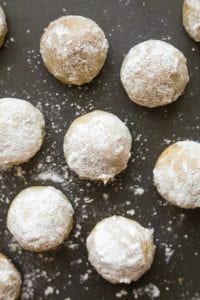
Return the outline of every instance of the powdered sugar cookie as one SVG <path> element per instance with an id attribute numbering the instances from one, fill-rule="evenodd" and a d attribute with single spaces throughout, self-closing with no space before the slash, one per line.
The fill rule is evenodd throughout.
<path id="1" fill-rule="evenodd" d="M 8 258 L 1 253 L 0 254 L 0 299 L 3 300 L 13 300 L 18 299 L 20 293 L 21 287 L 21 276 L 20 274 L 12 263 L 10 262 Z"/>
<path id="2" fill-rule="evenodd" d="M 81 85 L 88 83 L 94 78 L 96 77 L 102 68 L 106 59 L 108 50 L 108 42 L 102 29 L 92 20 L 81 16 L 66 16 L 59 18 L 49 24 L 44 33 L 41 39 L 40 50 L 44 64 L 48 68 L 49 72 L 62 82 L 66 84 Z"/>
<path id="3" fill-rule="evenodd" d="M 137 104 L 148 107 L 156 107 L 165 105 L 175 101 L 183 92 L 189 79 L 185 55 L 173 46 L 165 42 L 157 40 L 148 40 L 133 47 L 126 56 L 121 67 L 121 81 L 130 99 Z"/>
<path id="4" fill-rule="evenodd" d="M 154 181 L 158 191 L 164 199 L 180 207 L 185 208 L 193 208 L 200 207 L 200 159 L 199 161 L 200 153 L 200 143 L 192 141 L 180 141 L 170 146 L 162 152 L 157 161 L 153 172 L 154 176 Z"/>
<path id="5" fill-rule="evenodd" d="M 105 184 L 116 175 L 125 169 L 131 154 L 130 152 L 131 148 L 132 138 L 128 129 L 124 123 L 116 116 L 110 113 L 98 110 L 95 110 L 76 119 L 69 128 L 64 139 L 64 152 L 66 160 L 70 168 L 82 179 L 96 180 L 103 181 Z"/>
<path id="6" fill-rule="evenodd" d="M 186 0 L 184 1 L 183 10 L 183 24 L 186 30 L 191 37 L 196 41 L 200 42 L 200 1 L 198 0 Z"/>
<path id="7" fill-rule="evenodd" d="M 102 220 L 96 225 L 90 234 L 87 239 L 87 247 L 89 255 L 89 260 L 90 262 L 101 276 L 112 283 L 129 283 L 132 281 L 137 281 L 151 266 L 154 257 L 155 247 L 153 243 L 152 230 L 144 228 L 138 223 L 130 219 L 119 216 L 113 216 Z"/>
<path id="8" fill-rule="evenodd" d="M 17 195 L 11 204 L 8 212 L 7 223 L 8 228 L 20 245 L 26 250 L 38 252 L 46 251 L 58 247 L 68 236 L 72 228 L 74 211 L 71 204 L 65 195 L 60 191 L 50 186 L 43 187 L 41 186 L 33 186 L 35 187 L 26 188 Z"/>
<path id="9" fill-rule="evenodd" d="M 7 33 L 7 26 L 6 17 L 4 12 L 2 8 L 0 6 L 0 46 L 1 48 L 4 43 L 5 37 Z"/>
<path id="10" fill-rule="evenodd" d="M 27 101 L 14 98 L 4 98 L 0 100 L 0 167 L 4 168 L 9 167 L 23 163 L 27 161 L 31 158 L 38 152 L 42 145 L 45 133 L 45 121 L 43 116 L 41 112 L 35 107 Z"/>

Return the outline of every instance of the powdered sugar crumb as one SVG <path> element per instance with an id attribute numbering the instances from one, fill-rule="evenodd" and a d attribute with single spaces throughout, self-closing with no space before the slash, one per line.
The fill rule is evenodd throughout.
<path id="1" fill-rule="evenodd" d="M 154 284 L 152 283 L 150 283 L 141 288 L 135 289 L 134 288 L 132 292 L 134 296 L 134 299 L 137 299 L 145 295 L 149 297 L 150 299 L 154 299 L 159 297 L 160 295 L 160 291 L 158 287 Z"/>
<path id="2" fill-rule="evenodd" d="M 173 248 L 172 250 L 172 245 L 168 245 L 164 243 L 162 245 L 164 246 L 165 252 L 165 259 L 166 263 L 169 263 L 172 256 L 173 256 L 174 252 Z"/>
<path id="3" fill-rule="evenodd" d="M 37 175 L 37 178 L 44 181 L 50 180 L 50 181 L 58 183 L 62 183 L 64 182 L 64 178 L 58 174 L 54 171 L 50 170 L 46 171 L 45 171 Z"/>
<path id="4" fill-rule="evenodd" d="M 142 188 L 136 188 L 134 192 L 134 193 L 137 197 L 138 194 L 140 196 L 144 194 L 144 189 Z"/>
<path id="5" fill-rule="evenodd" d="M 133 216 L 135 214 L 135 210 L 133 209 L 129 210 L 126 212 L 126 213 L 131 216 Z"/>
<path id="6" fill-rule="evenodd" d="M 45 289 L 44 294 L 46 297 L 53 294 L 54 292 L 54 287 L 50 286 L 49 286 Z"/>
<path id="7" fill-rule="evenodd" d="M 120 291 L 116 293 L 116 298 L 121 298 L 128 295 L 128 292 L 125 290 L 124 289 L 120 290 Z"/>

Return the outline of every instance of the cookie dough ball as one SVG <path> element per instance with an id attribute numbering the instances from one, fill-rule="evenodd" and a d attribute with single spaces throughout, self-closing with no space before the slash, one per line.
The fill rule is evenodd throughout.
<path id="1" fill-rule="evenodd" d="M 18 299 L 21 289 L 21 278 L 20 274 L 15 267 L 9 260 L 7 257 L 0 253 L 0 299 L 3 300 L 14 300 Z"/>
<path id="2" fill-rule="evenodd" d="M 168 147 L 160 156 L 157 161 L 153 172 L 154 176 L 154 181 L 158 191 L 162 197 L 171 203 L 183 208 L 193 208 L 200 207 L 200 143 L 192 141 L 180 141 Z"/>
<path id="3" fill-rule="evenodd" d="M 1 48 L 4 43 L 5 37 L 7 33 L 7 28 L 6 17 L 4 12 L 2 8 L 0 6 L 0 46 Z"/>
<path id="4" fill-rule="evenodd" d="M 188 33 L 195 41 L 200 42 L 200 1 L 198 0 L 186 0 L 184 1 L 183 10 L 183 23 L 185 28 Z"/>
<path id="5" fill-rule="evenodd" d="M 13 98 L 4 98 L 0 100 L 0 167 L 5 168 L 9 167 L 23 163 L 27 161 L 31 158 L 38 152 L 42 145 L 45 133 L 45 121 L 43 116 L 41 112 L 35 107 L 27 101 Z"/>
<path id="6" fill-rule="evenodd" d="M 87 239 L 87 247 L 89 255 L 89 260 L 99 274 L 105 279 L 113 283 L 129 283 L 132 281 L 136 281 L 150 268 L 153 261 L 155 249 L 153 242 L 153 230 L 144 228 L 138 223 L 130 219 L 119 216 L 113 216 L 103 220 L 96 225 L 90 234 Z"/>
<path id="7" fill-rule="evenodd" d="M 131 148 L 132 138 L 128 129 L 124 123 L 116 116 L 110 113 L 98 110 L 95 110 L 76 119 L 69 128 L 64 139 L 64 154 L 69 167 L 82 179 L 103 181 L 105 184 L 116 175 L 125 169 L 131 154 L 130 152 Z"/>
<path id="8" fill-rule="evenodd" d="M 35 187 L 26 188 L 17 195 L 13 201 L 9 209 L 7 219 L 7 227 L 21 246 L 25 249 L 30 251 L 41 252 L 56 248 L 67 238 L 72 228 L 73 222 L 73 216 L 74 212 L 71 204 L 65 195 L 60 191 L 50 186 L 43 187 L 41 186 L 33 186 Z"/>
<path id="9" fill-rule="evenodd" d="M 41 39 L 40 50 L 44 64 L 52 75 L 54 75 L 57 79 L 66 84 L 78 85 L 82 85 L 89 82 L 98 75 L 104 64 L 107 56 L 108 48 L 108 42 L 102 29 L 92 20 L 81 16 L 64 16 L 50 23 L 46 29 Z"/>
<path id="10" fill-rule="evenodd" d="M 131 49 L 124 59 L 121 69 L 121 81 L 130 99 L 137 104 L 151 108 L 166 105 L 176 100 L 183 92 L 189 79 L 187 65 L 185 56 L 177 49 L 173 46 L 165 42 L 157 40 L 148 40 L 137 45 Z"/>

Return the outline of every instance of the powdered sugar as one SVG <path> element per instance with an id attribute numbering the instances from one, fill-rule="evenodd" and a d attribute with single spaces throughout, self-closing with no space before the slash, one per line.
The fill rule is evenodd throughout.
<path id="1" fill-rule="evenodd" d="M 49 286 L 45 289 L 44 293 L 45 297 L 46 297 L 53 294 L 54 292 L 54 288 L 52 286 Z"/>
<path id="2" fill-rule="evenodd" d="M 73 48 L 74 51 L 78 51 L 83 50 L 88 53 L 91 52 L 95 53 L 99 51 L 100 48 L 108 48 L 107 40 L 102 41 L 104 42 L 100 41 L 96 44 L 91 44 L 87 43 L 83 44 L 81 40 L 78 40 L 78 35 L 81 39 L 81 36 L 91 34 L 97 35 L 102 33 L 102 30 L 98 27 L 93 25 L 96 23 L 89 23 L 87 27 L 83 28 L 82 28 L 77 31 L 72 28 L 68 28 L 62 23 L 56 22 L 54 26 L 53 26 L 51 30 L 48 30 L 46 40 L 46 46 L 51 49 L 52 48 L 56 49 L 55 50 L 57 55 L 64 55 L 66 56 L 70 54 L 70 47 L 73 43 L 74 36 L 77 36 L 77 43 L 75 48 Z M 55 37 L 58 42 L 56 45 L 55 41 Z M 70 17 L 67 18 L 70 19 Z"/>
<path id="3" fill-rule="evenodd" d="M 103 111 L 93 111 L 93 112 L 85 115 L 75 120 L 67 132 L 64 141 L 64 151 L 67 162 L 70 168 L 78 174 L 82 179 L 100 180 L 106 183 L 112 178 L 126 168 L 128 160 L 130 156 L 131 145 L 132 139 L 128 128 L 123 124 L 121 120 L 114 115 Z"/>
<path id="4" fill-rule="evenodd" d="M 61 176 L 55 172 L 51 170 L 49 170 L 47 171 L 42 172 L 36 177 L 39 179 L 43 181 L 49 180 L 53 182 L 59 183 L 63 183 L 65 179 L 63 178 L 65 177 Z"/>
<path id="5" fill-rule="evenodd" d="M 139 196 L 143 195 L 145 191 L 144 190 L 143 188 L 139 188 L 139 187 L 135 189 L 134 193 L 137 197 L 139 194 Z"/>
<path id="6" fill-rule="evenodd" d="M 68 235 L 72 227 L 73 208 L 67 198 L 58 190 L 52 187 L 32 187 L 24 190 L 14 199 L 9 210 L 7 222 L 8 227 L 20 245 L 26 249 L 34 251 L 45 251 L 56 247 L 63 242 Z"/>
<path id="7" fill-rule="evenodd" d="M 150 283 L 148 284 L 143 287 L 136 289 L 134 287 L 133 292 L 134 299 L 138 299 L 143 296 L 145 295 L 150 299 L 154 299 L 159 297 L 160 295 L 160 291 L 158 287 L 154 284 L 152 283 Z"/>
<path id="8" fill-rule="evenodd" d="M 173 102 L 182 94 L 189 79 L 186 62 L 186 59 L 180 51 L 171 45 L 165 42 L 157 40 L 150 40 L 141 43 L 132 48 L 124 59 L 121 70 L 121 77 L 122 83 L 131 100 L 141 105 L 149 107 L 161 106 Z"/>
<path id="9" fill-rule="evenodd" d="M 120 291 L 116 293 L 116 298 L 123 298 L 123 297 L 128 295 L 128 292 L 127 291 L 122 289 L 121 291 L 120 289 Z"/>
<path id="10" fill-rule="evenodd" d="M 34 269 L 36 270 L 32 270 L 25 274 L 24 273 L 23 282 L 22 290 L 21 299 L 24 300 L 34 299 L 35 289 L 35 287 L 34 286 L 37 279 L 41 280 L 41 278 L 45 278 L 47 281 L 47 274 L 46 272 L 41 270 L 42 269 Z"/>
<path id="11" fill-rule="evenodd" d="M 171 245 L 163 244 L 163 245 L 165 248 L 165 259 L 166 263 L 169 263 L 172 256 L 173 256 L 174 252 L 174 250 L 173 250 Z"/>
<path id="12" fill-rule="evenodd" d="M 158 160 L 153 172 L 154 174 L 154 181 L 158 190 L 163 197 L 167 200 L 181 207 L 187 208 L 191 208 L 200 207 L 200 163 L 199 159 L 200 155 L 200 144 L 196 142 L 192 141 L 181 141 L 174 144 L 168 148 L 163 152 Z"/>
<path id="13" fill-rule="evenodd" d="M 129 283 L 138 280 L 150 267 L 152 263 L 155 249 L 152 238 L 153 231 L 143 227 L 138 223 L 126 218 L 118 216 L 115 216 L 105 219 L 96 225 L 96 226 L 87 238 L 87 246 L 89 254 L 89 261 L 104 278 L 113 283 Z"/>

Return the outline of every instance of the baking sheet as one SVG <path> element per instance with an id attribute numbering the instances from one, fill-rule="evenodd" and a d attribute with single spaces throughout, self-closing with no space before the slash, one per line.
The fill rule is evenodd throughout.
<path id="1" fill-rule="evenodd" d="M 0 97 L 12 96 L 28 100 L 43 111 L 46 121 L 46 139 L 41 151 L 29 162 L 17 168 L 0 172 L 0 250 L 12 259 L 22 274 L 24 282 L 22 299 L 82 300 L 99 299 L 111 300 L 116 299 L 137 299 L 188 300 L 200 299 L 200 255 L 199 209 L 186 211 L 169 205 L 158 195 L 152 183 L 152 169 L 158 155 L 168 144 L 181 139 L 191 139 L 199 141 L 199 110 L 200 92 L 199 85 L 200 46 L 189 38 L 182 27 L 181 20 L 182 0 L 172 0 L 87 0 L 48 0 L 42 1 L 18 0 L 0 1 L 6 12 L 9 26 L 9 34 L 5 46 L 0 52 Z M 119 175 L 113 183 L 106 185 L 81 181 L 67 169 L 62 150 L 63 138 L 66 130 L 75 117 L 97 108 L 114 113 L 126 122 L 134 138 L 132 158 L 126 171 Z M 52 20 L 67 14 L 76 14 L 92 18 L 103 28 L 110 44 L 108 59 L 102 72 L 92 83 L 81 88 L 64 86 L 52 77 L 42 65 L 39 50 L 39 40 L 44 28 Z M 97 221 L 114 214 L 122 215 L 135 219 L 145 226 L 154 228 L 157 248 L 154 262 L 151 269 L 139 282 L 128 285 L 112 285 L 100 278 L 87 261 L 87 254 L 84 240 Z M 176 46 L 187 56 L 190 75 L 190 82 L 183 96 L 175 103 L 169 106 L 151 110 L 134 105 L 128 98 L 120 83 L 119 72 L 123 57 L 134 44 L 151 38 L 165 40 Z M 38 255 L 21 250 L 7 231 L 5 221 L 9 203 L 18 192 L 25 187 L 38 184 L 52 185 L 62 190 L 70 199 L 75 209 L 75 226 L 68 241 L 56 251 Z"/>

